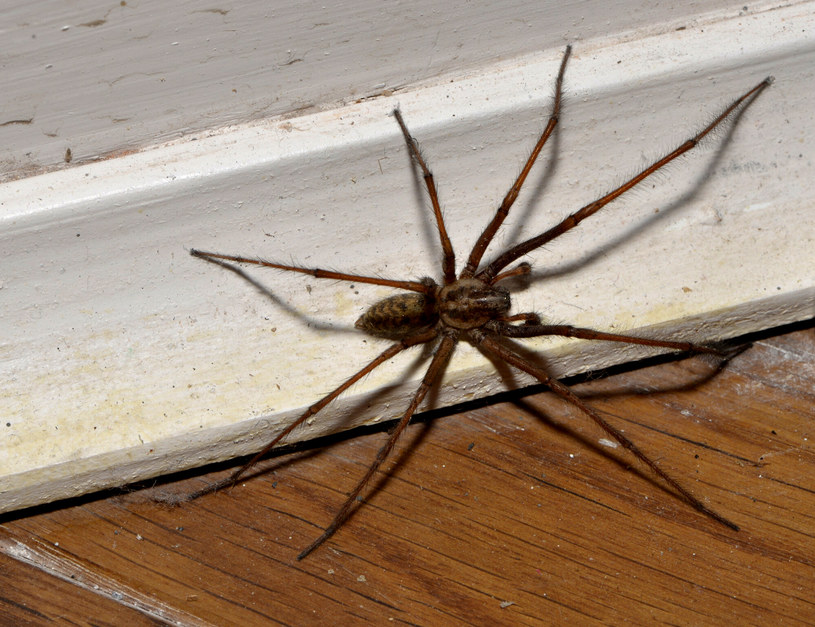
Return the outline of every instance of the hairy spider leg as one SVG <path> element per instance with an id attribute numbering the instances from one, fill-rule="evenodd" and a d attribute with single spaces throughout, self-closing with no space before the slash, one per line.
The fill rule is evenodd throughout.
<path id="1" fill-rule="evenodd" d="M 600 340 L 667 348 L 685 352 L 705 353 L 722 356 L 722 351 L 715 348 L 688 342 L 663 340 L 620 334 L 604 332 L 588 328 L 575 327 L 570 325 L 549 325 L 530 323 L 519 325 L 506 324 L 506 321 L 490 321 L 484 326 L 499 336 L 514 338 L 528 338 L 552 335 L 592 340 Z"/>
<path id="2" fill-rule="evenodd" d="M 233 271 L 237 269 L 224 261 L 230 261 L 238 263 L 245 263 L 287 271 L 307 274 L 317 278 L 324 278 L 352 282 L 373 284 L 429 294 L 433 290 L 429 284 L 416 281 L 401 281 L 332 271 L 316 268 L 310 268 L 276 263 L 261 259 L 235 255 L 229 255 L 203 251 L 196 249 L 191 249 L 190 254 L 194 256 L 227 268 Z M 237 272 L 243 276 L 247 276 L 243 272 Z"/>
<path id="3" fill-rule="evenodd" d="M 443 252 L 442 265 L 443 279 L 445 286 L 455 282 L 455 255 L 450 238 L 447 233 L 440 206 L 433 175 L 422 156 L 417 140 L 411 135 L 402 117 L 400 110 L 396 108 L 393 113 L 403 134 L 413 161 L 420 167 L 431 201 Z"/>
<path id="4" fill-rule="evenodd" d="M 460 278 L 469 278 L 473 277 L 487 248 L 506 218 L 540 152 L 556 127 L 559 119 L 562 97 L 562 87 L 566 66 L 572 49 L 570 44 L 565 50 L 557 77 L 555 88 L 555 94 L 549 119 L 545 128 L 517 178 L 508 191 L 491 221 L 478 238 L 462 271 Z"/>
<path id="5" fill-rule="evenodd" d="M 444 332 L 442 339 L 435 351 L 427 370 L 407 409 L 388 438 L 384 445 L 380 448 L 374 461 L 349 495 L 344 503 L 324 532 L 311 544 L 298 555 L 296 559 L 301 560 L 318 547 L 327 539 L 334 534 L 351 513 L 357 498 L 365 486 L 392 451 L 397 441 L 404 431 L 418 407 L 435 381 L 438 379 L 458 340 L 459 331 L 450 329 Z"/>

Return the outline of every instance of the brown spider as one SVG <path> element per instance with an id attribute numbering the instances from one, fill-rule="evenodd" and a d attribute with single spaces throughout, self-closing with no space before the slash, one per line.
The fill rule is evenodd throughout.
<path id="1" fill-rule="evenodd" d="M 248 263 L 342 281 L 360 282 L 397 288 L 408 291 L 374 303 L 356 322 L 356 327 L 369 334 L 395 340 L 386 350 L 328 394 L 312 405 L 248 462 L 226 479 L 187 497 L 194 498 L 233 483 L 296 428 L 373 370 L 407 348 L 430 342 L 437 342 L 430 364 L 409 405 L 370 466 L 323 533 L 296 557 L 302 559 L 329 538 L 350 515 L 362 490 L 390 453 L 432 385 L 436 382 L 459 340 L 465 339 L 489 356 L 495 357 L 534 377 L 586 414 L 610 436 L 645 464 L 698 510 L 727 527 L 738 531 L 738 526 L 708 507 L 664 471 L 632 442 L 563 384 L 527 360 L 507 338 L 525 338 L 550 335 L 628 343 L 672 349 L 677 351 L 723 355 L 717 348 L 687 342 L 650 339 L 561 325 L 544 324 L 536 313 L 511 313 L 510 292 L 499 284 L 507 278 L 530 274 L 531 266 L 525 261 L 506 271 L 514 262 L 576 226 L 671 161 L 695 147 L 702 139 L 727 119 L 744 110 L 762 90 L 771 84 L 773 77 L 768 77 L 738 98 L 700 132 L 611 192 L 583 207 L 546 231 L 510 248 L 486 265 L 481 265 L 482 257 L 505 219 L 541 150 L 557 125 L 561 104 L 563 76 L 572 49 L 569 45 L 565 51 L 556 81 L 554 101 L 548 123 L 527 161 L 490 222 L 478 238 L 462 270 L 456 275 L 454 251 L 446 230 L 433 177 L 420 152 L 417 142 L 410 134 L 398 108 L 393 112 L 406 141 L 411 157 L 423 175 L 433 209 L 443 252 L 441 284 L 427 277 L 417 281 L 401 281 L 274 263 L 255 258 L 191 250 L 192 255 L 227 268 L 246 278 L 245 272 L 227 262 Z"/>

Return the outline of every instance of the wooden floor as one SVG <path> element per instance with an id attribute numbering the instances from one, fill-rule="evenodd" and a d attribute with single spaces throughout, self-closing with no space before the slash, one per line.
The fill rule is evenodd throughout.
<path id="1" fill-rule="evenodd" d="M 735 532 L 694 511 L 619 449 L 610 448 L 590 421 L 545 393 L 448 415 L 411 427 L 399 462 L 385 483 L 332 539 L 300 563 L 294 556 L 320 532 L 376 452 L 385 434 L 375 432 L 269 461 L 273 471 L 237 487 L 173 509 L 151 500 L 159 492 L 184 493 L 224 475 L 225 471 L 42 511 L 5 516 L 0 521 L 0 623 L 5 624 L 183 625 L 332 624 L 660 624 L 802 625 L 815 623 L 815 329 L 811 326 L 757 341 L 713 378 L 709 363 L 699 357 L 648 367 L 575 387 L 583 396 L 711 507 L 743 527 Z"/>

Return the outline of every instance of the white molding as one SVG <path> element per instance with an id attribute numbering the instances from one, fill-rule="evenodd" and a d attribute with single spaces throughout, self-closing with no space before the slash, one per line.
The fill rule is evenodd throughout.
<path id="1" fill-rule="evenodd" d="M 544 122 L 562 49 L 560 45 L 493 63 L 351 104 L 209 130 L 138 152 L 6 182 L 0 188 L 3 391 L 0 395 L 0 510 L 15 509 L 247 453 L 262 446 L 269 432 L 385 348 L 349 329 L 366 304 L 389 291 L 253 270 L 285 305 L 276 305 L 233 275 L 188 256 L 188 247 L 256 255 L 299 263 L 408 279 L 433 273 L 439 254 L 422 190 L 415 185 L 402 139 L 388 113 L 398 104 L 436 174 L 453 242 L 462 257 L 520 167 Z M 721 134 L 653 181 L 530 258 L 539 278 L 514 298 L 516 309 L 534 309 L 556 320 L 608 329 L 635 330 L 650 327 L 697 341 L 730 336 L 815 316 L 815 268 L 811 164 L 815 158 L 815 125 L 810 100 L 815 84 L 814 5 L 803 3 L 740 16 L 711 18 L 682 30 L 654 27 L 576 43 L 566 78 L 567 92 L 552 178 L 543 175 L 552 154 L 546 149 L 499 242 L 535 233 L 609 188 L 685 139 L 740 93 L 771 73 L 777 81 L 746 113 L 724 148 Z M 295 436 L 300 439 L 399 414 L 421 371 L 414 353 L 370 376 Z M 472 350 L 462 349 L 450 366 L 439 406 L 493 393 L 502 387 L 493 370 Z M 549 341 L 541 344 L 560 375 L 640 357 L 638 350 Z M 379 392 L 396 379 L 403 385 L 386 398 Z M 339 329 L 328 332 L 306 322 L 328 321 Z"/>

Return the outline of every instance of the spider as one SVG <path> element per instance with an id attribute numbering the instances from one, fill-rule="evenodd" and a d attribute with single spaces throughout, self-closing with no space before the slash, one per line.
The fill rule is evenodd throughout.
<path id="1" fill-rule="evenodd" d="M 697 510 L 734 531 L 740 527 L 711 509 L 656 464 L 627 437 L 566 386 L 523 356 L 512 340 L 549 335 L 635 344 L 691 353 L 725 354 L 717 347 L 682 341 L 671 341 L 605 332 L 562 324 L 545 324 L 537 313 L 511 313 L 511 296 L 503 281 L 532 272 L 530 263 L 516 261 L 575 227 L 670 162 L 690 150 L 725 121 L 740 114 L 774 80 L 769 76 L 739 97 L 701 131 L 609 193 L 579 209 L 549 229 L 506 250 L 484 266 L 482 258 L 508 214 L 542 148 L 552 134 L 560 116 L 563 80 L 572 46 L 566 46 L 555 82 L 555 93 L 548 122 L 535 147 L 489 223 L 477 239 L 462 269 L 457 274 L 455 253 L 445 227 L 434 178 L 398 108 L 392 111 L 406 142 L 412 161 L 423 177 L 428 192 L 443 253 L 440 284 L 428 276 L 417 281 L 387 279 L 276 263 L 259 259 L 192 249 L 190 254 L 249 278 L 236 264 L 250 264 L 306 274 L 319 278 L 387 286 L 403 292 L 376 302 L 354 324 L 365 333 L 393 341 L 379 355 L 314 404 L 281 431 L 262 450 L 229 477 L 189 496 L 188 500 L 233 484 L 295 429 L 376 368 L 408 348 L 434 342 L 431 361 L 408 406 L 362 478 L 357 483 L 322 534 L 296 556 L 300 561 L 333 535 L 351 514 L 363 489 L 391 453 L 429 389 L 438 380 L 458 341 L 466 340 L 490 357 L 499 359 L 537 379 L 565 401 L 571 403 L 656 474 Z"/>

